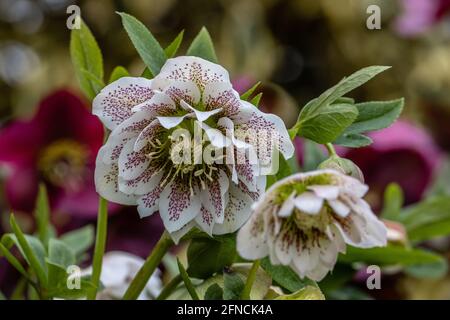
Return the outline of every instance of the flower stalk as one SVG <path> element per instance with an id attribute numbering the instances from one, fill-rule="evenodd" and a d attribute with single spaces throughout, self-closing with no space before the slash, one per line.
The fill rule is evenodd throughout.
<path id="1" fill-rule="evenodd" d="M 260 264 L 260 260 L 258 259 L 253 262 L 253 263 L 248 275 L 244 288 L 241 294 L 241 300 L 250 300 L 250 296 L 251 290 L 253 286 Z"/>
<path id="2" fill-rule="evenodd" d="M 173 244 L 173 241 L 168 232 L 165 230 L 161 237 L 151 253 L 146 260 L 130 284 L 128 288 L 123 297 L 123 300 L 136 300 L 137 298 L 144 288 L 146 284 L 166 253 Z"/>

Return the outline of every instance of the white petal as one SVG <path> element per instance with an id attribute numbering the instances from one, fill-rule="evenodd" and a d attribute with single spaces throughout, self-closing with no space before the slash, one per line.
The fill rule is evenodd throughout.
<path id="1" fill-rule="evenodd" d="M 137 137 L 140 132 L 148 125 L 149 125 L 154 118 L 148 112 L 144 111 L 140 111 L 132 114 L 132 115 L 120 124 L 111 132 L 111 136 L 119 138 L 128 138 Z"/>
<path id="2" fill-rule="evenodd" d="M 317 197 L 314 193 L 306 191 L 305 191 L 294 199 L 294 203 L 296 208 L 305 213 L 313 215 L 318 214 L 322 208 L 323 204 L 323 199 L 319 197 Z"/>
<path id="3" fill-rule="evenodd" d="M 95 174 L 94 175 L 96 190 L 102 197 L 111 202 L 126 205 L 132 205 L 136 203 L 135 197 L 123 193 L 119 191 L 118 184 L 118 167 L 116 163 L 110 164 L 106 164 L 102 161 L 103 155 L 105 151 L 105 145 L 99 150 L 96 161 Z"/>
<path id="4" fill-rule="evenodd" d="M 314 281 L 321 281 L 326 275 L 330 270 L 326 265 L 322 264 L 318 264 L 314 269 L 312 269 L 306 273 L 306 276 L 310 279 Z"/>
<path id="5" fill-rule="evenodd" d="M 278 216 L 281 217 L 288 217 L 291 215 L 295 205 L 294 203 L 294 199 L 296 195 L 296 193 L 295 191 L 291 193 L 291 194 L 283 203 L 278 213 Z"/>
<path id="6" fill-rule="evenodd" d="M 256 212 L 254 212 L 248 222 L 246 222 L 243 226 L 239 231 L 237 235 L 237 250 L 241 257 L 252 260 L 262 258 L 268 255 L 269 251 L 266 240 L 264 229 L 264 216 Z"/>
<path id="7" fill-rule="evenodd" d="M 136 140 L 135 143 L 134 147 L 133 147 L 135 152 L 137 152 L 143 149 L 147 145 L 149 141 L 155 141 L 157 137 L 162 131 L 163 127 L 160 124 L 158 119 L 155 119 L 146 127 L 141 131 Z"/>
<path id="8" fill-rule="evenodd" d="M 296 238 L 295 231 L 296 231 L 295 227 L 291 227 L 291 224 L 286 224 L 282 226 L 280 232 L 277 237 L 275 243 L 275 252 L 277 257 L 281 264 L 285 265 L 289 265 L 294 255 L 295 246 L 294 245 L 294 241 Z"/>
<path id="9" fill-rule="evenodd" d="M 226 117 L 223 117 L 219 119 L 217 124 L 219 129 L 226 132 L 225 133 L 226 137 L 230 138 L 235 146 L 239 149 L 246 149 L 251 147 L 251 145 L 247 143 L 236 138 L 234 132 L 234 124 L 230 119 Z"/>
<path id="10" fill-rule="evenodd" d="M 182 101 L 186 101 L 191 104 L 197 104 L 200 100 L 200 92 L 198 86 L 194 82 L 190 81 L 175 81 L 171 80 L 173 81 L 169 81 L 165 87 L 161 87 L 161 91 L 162 89 L 166 95 L 170 96 L 172 100 L 179 104 Z"/>
<path id="11" fill-rule="evenodd" d="M 206 190 L 202 190 L 201 195 L 202 203 L 206 210 L 210 212 L 213 216 L 215 221 L 218 223 L 223 223 L 224 219 L 224 213 L 226 205 L 225 200 L 225 195 L 228 191 L 229 185 L 229 179 L 227 175 L 220 169 L 218 176 L 212 181 L 208 182 Z"/>
<path id="12" fill-rule="evenodd" d="M 194 219 L 199 212 L 201 207 L 201 202 L 198 190 L 194 190 L 194 194 L 192 195 L 187 184 L 177 180 L 175 180 L 166 186 L 160 196 L 159 211 L 164 224 L 165 228 L 171 233 L 180 229 L 189 222 Z"/>
<path id="13" fill-rule="evenodd" d="M 236 91 L 232 89 L 231 83 L 223 82 L 210 82 L 205 88 L 202 98 L 203 104 L 206 110 L 212 110 L 220 108 L 226 116 L 237 114 L 240 108 L 240 99 L 239 95 Z"/>
<path id="14" fill-rule="evenodd" d="M 224 136 L 221 131 L 217 130 L 210 127 L 205 123 L 201 122 L 197 122 L 197 123 L 205 132 L 209 140 L 214 147 L 218 148 L 222 148 L 227 147 L 231 145 L 231 140 Z"/>
<path id="15" fill-rule="evenodd" d="M 221 108 L 209 111 L 201 111 L 194 108 L 189 104 L 182 100 L 180 104 L 182 108 L 183 107 L 186 110 L 193 111 L 196 116 L 197 120 L 198 120 L 201 122 L 205 121 L 212 116 L 219 113 L 222 109 Z"/>
<path id="16" fill-rule="evenodd" d="M 312 186 L 308 186 L 308 190 L 314 191 L 315 194 L 319 197 L 329 200 L 336 200 L 339 194 L 339 188 L 338 186 L 328 185 L 310 185 Z"/>
<path id="17" fill-rule="evenodd" d="M 152 116 L 161 115 L 167 115 L 175 111 L 176 111 L 176 105 L 169 96 L 161 92 L 155 91 L 154 96 L 150 99 L 132 108 L 133 112 L 145 111 Z"/>
<path id="18" fill-rule="evenodd" d="M 135 179 L 131 180 L 126 180 L 120 177 L 119 178 L 119 190 L 122 192 L 127 194 L 142 195 L 149 193 L 159 185 L 161 180 L 163 176 L 163 172 L 157 172 L 158 168 L 152 167 L 148 167 L 140 176 Z"/>
<path id="19" fill-rule="evenodd" d="M 152 191 L 146 194 L 145 194 L 137 199 L 137 205 L 138 205 L 137 209 L 140 217 L 143 218 L 151 215 L 159 209 L 159 200 L 161 193 L 163 189 L 160 185 L 157 185 Z"/>
<path id="20" fill-rule="evenodd" d="M 228 204 L 225 210 L 224 218 L 224 222 L 220 224 L 216 223 L 213 230 L 213 234 L 217 235 L 230 233 L 234 232 L 240 228 L 248 219 L 250 215 L 251 211 L 251 206 L 253 201 L 249 195 L 242 191 L 239 187 L 232 183 L 229 187 L 229 195 Z"/>
<path id="21" fill-rule="evenodd" d="M 170 129 L 175 127 L 181 123 L 189 114 L 185 114 L 187 115 L 179 116 L 170 116 L 164 117 L 158 116 L 157 118 L 162 126 L 167 129 Z"/>
<path id="22" fill-rule="evenodd" d="M 152 81 L 144 78 L 134 77 L 123 77 L 118 80 L 110 84 L 103 88 L 93 101 L 93 114 L 97 115 L 103 123 L 108 129 L 112 130 L 123 121 L 131 116 L 131 109 L 135 106 L 149 99 L 154 95 L 154 91 L 151 89 Z"/>
<path id="23" fill-rule="evenodd" d="M 178 244 L 182 237 L 183 237 L 197 225 L 193 219 L 192 221 L 191 221 L 178 230 L 170 233 L 170 235 L 175 244 Z"/>
<path id="24" fill-rule="evenodd" d="M 345 218 L 350 212 L 351 211 L 350 208 L 341 201 L 339 200 L 327 200 L 327 202 L 334 212 L 340 216 Z"/>
<path id="25" fill-rule="evenodd" d="M 199 228 L 209 235 L 212 236 L 212 231 L 215 223 L 214 220 L 212 213 L 203 206 L 202 205 L 199 214 L 195 217 L 195 221 Z"/>
<path id="26" fill-rule="evenodd" d="M 195 83 L 200 90 L 204 90 L 206 85 L 211 82 L 230 82 L 228 73 L 222 66 L 194 56 L 179 56 L 179 57 L 168 59 L 161 69 L 159 74 L 154 79 L 154 85 L 157 87 L 161 86 L 168 81 L 184 81 L 182 82 L 190 81 Z"/>
<path id="27" fill-rule="evenodd" d="M 137 152 L 134 151 L 135 139 L 130 139 L 124 146 L 120 154 L 118 162 L 119 166 L 119 176 L 127 180 L 132 180 L 137 178 L 149 167 L 150 160 L 145 154 L 144 150 Z"/>

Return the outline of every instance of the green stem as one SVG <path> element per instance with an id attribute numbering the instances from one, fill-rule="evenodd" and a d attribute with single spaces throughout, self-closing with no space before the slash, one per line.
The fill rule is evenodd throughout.
<path id="1" fill-rule="evenodd" d="M 176 288 L 181 282 L 182 280 L 182 278 L 180 274 L 178 274 L 166 285 L 156 299 L 157 300 L 165 300 Z"/>
<path id="2" fill-rule="evenodd" d="M 337 156 L 337 154 L 335 150 L 333 145 L 330 143 L 329 143 L 325 144 L 325 145 L 328 151 L 330 156 Z"/>
<path id="3" fill-rule="evenodd" d="M 96 240 L 94 252 L 92 272 L 91 280 L 94 288 L 88 292 L 87 297 L 88 300 L 95 300 L 99 286 L 102 267 L 103 257 L 105 249 L 107 232 L 107 224 L 108 218 L 107 205 L 107 201 L 100 197 L 99 202 L 98 217 L 96 235 Z"/>
<path id="4" fill-rule="evenodd" d="M 198 295 L 187 273 L 185 269 L 179 260 L 178 258 L 177 261 L 177 262 L 180 274 L 187 290 L 193 300 L 200 300 Z"/>
<path id="5" fill-rule="evenodd" d="M 132 281 L 130 285 L 125 293 L 123 297 L 124 300 L 136 300 L 146 285 L 151 276 L 157 267 L 168 250 L 172 246 L 173 242 L 168 232 L 165 230 L 161 237 L 144 263 Z"/>
<path id="6" fill-rule="evenodd" d="M 260 265 L 260 260 L 255 260 L 253 263 L 248 275 L 247 280 L 241 294 L 241 299 L 244 300 L 250 300 L 250 293 L 256 278 L 257 271 Z"/>

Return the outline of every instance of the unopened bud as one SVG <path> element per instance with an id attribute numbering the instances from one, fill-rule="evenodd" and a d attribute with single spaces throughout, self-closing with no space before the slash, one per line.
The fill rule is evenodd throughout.
<path id="1" fill-rule="evenodd" d="M 358 166 L 355 163 L 348 159 L 342 158 L 337 156 L 333 156 L 321 163 L 318 168 L 321 169 L 333 169 L 339 172 L 357 179 L 363 183 L 364 183 L 364 177 L 362 172 Z"/>

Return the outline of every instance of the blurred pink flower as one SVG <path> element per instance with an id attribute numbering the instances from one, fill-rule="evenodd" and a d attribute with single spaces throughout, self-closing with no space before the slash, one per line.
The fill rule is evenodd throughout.
<path id="1" fill-rule="evenodd" d="M 414 36 L 422 33 L 439 21 L 445 16 L 450 8 L 450 0 L 401 0 L 400 2 L 403 9 L 401 14 L 395 21 L 394 26 L 396 31 L 403 36 Z"/>
<path id="2" fill-rule="evenodd" d="M 382 202 L 382 197 L 385 187 L 391 182 L 397 182 L 402 188 L 405 195 L 405 203 L 410 204 L 420 200 L 424 192 L 431 182 L 434 173 L 439 164 L 441 157 L 441 152 L 427 133 L 422 129 L 404 121 L 398 121 L 390 127 L 380 131 L 372 132 L 369 136 L 374 140 L 373 144 L 367 147 L 351 149 L 349 148 L 337 148 L 340 155 L 353 161 L 358 165 L 364 174 L 366 184 L 368 184 L 370 188 L 368 199 L 375 208 L 379 208 Z"/>
<path id="3" fill-rule="evenodd" d="M 16 211 L 31 212 L 34 208 L 39 182 L 44 182 L 48 190 L 51 205 L 53 210 L 81 218 L 96 217 L 98 202 L 98 196 L 95 190 L 93 173 L 96 155 L 103 142 L 104 131 L 101 123 L 98 118 L 90 113 L 86 104 L 75 95 L 64 89 L 51 94 L 42 101 L 37 109 L 37 113 L 29 121 L 15 121 L 0 130 L 0 163 L 6 166 L 5 196 L 10 208 Z"/>

